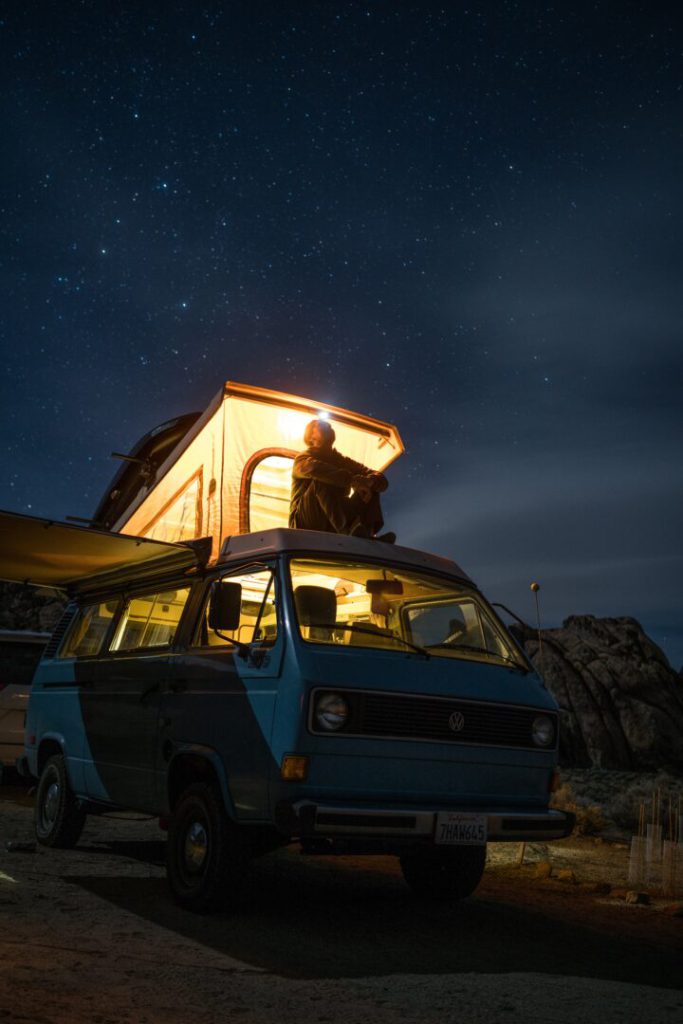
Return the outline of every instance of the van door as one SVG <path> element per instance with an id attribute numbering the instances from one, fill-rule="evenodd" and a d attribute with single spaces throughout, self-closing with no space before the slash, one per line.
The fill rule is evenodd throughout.
<path id="1" fill-rule="evenodd" d="M 89 706 L 99 668 L 99 661 L 112 625 L 117 606 L 117 601 L 95 601 L 79 606 L 69 605 L 60 624 L 63 635 L 62 642 L 56 641 L 53 653 L 41 662 L 31 701 L 34 728 L 39 742 L 46 737 L 59 740 L 66 760 L 71 788 L 80 796 L 86 792 L 84 767 L 88 746 Z"/>
<path id="2" fill-rule="evenodd" d="M 214 578 L 207 587 L 186 652 L 175 661 L 176 672 L 164 695 L 161 716 L 160 740 L 162 755 L 167 762 L 180 750 L 193 750 L 211 759 L 225 775 L 236 816 L 242 819 L 263 820 L 268 817 L 268 784 L 272 761 L 270 742 L 284 647 L 284 635 L 279 616 L 277 580 L 274 568 L 260 564 Z M 238 614 L 232 628 L 216 632 L 209 624 L 213 588 L 224 582 L 239 588 Z"/>
<path id="3" fill-rule="evenodd" d="M 126 600 L 106 657 L 100 659 L 92 690 L 85 696 L 87 749 L 85 755 L 85 783 L 88 796 L 114 805 L 153 813 L 158 811 L 155 778 L 159 710 L 161 695 L 172 672 L 172 643 L 191 589 L 187 586 L 129 596 Z"/>

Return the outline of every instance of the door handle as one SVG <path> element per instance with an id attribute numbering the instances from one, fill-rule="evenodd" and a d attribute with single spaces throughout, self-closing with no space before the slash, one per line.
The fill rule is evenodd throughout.
<path id="1" fill-rule="evenodd" d="M 169 684 L 169 688 L 170 692 L 175 693 L 183 692 L 187 690 L 187 679 L 175 679 Z"/>

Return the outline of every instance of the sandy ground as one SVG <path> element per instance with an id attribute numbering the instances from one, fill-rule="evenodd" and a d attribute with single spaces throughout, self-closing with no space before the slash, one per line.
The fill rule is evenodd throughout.
<path id="1" fill-rule="evenodd" d="M 628 852 L 625 845 L 574 839 L 527 847 L 523 867 L 517 866 L 518 845 L 494 847 L 481 887 L 472 899 L 454 906 L 416 901 L 405 887 L 394 859 L 305 857 L 294 847 L 263 859 L 255 868 L 249 907 L 235 914 L 198 917 L 176 908 L 166 891 L 163 835 L 153 820 L 91 819 L 76 851 L 6 850 L 6 843 L 32 840 L 32 800 L 24 787 L 0 787 L 0 1024 L 206 1024 L 236 1020 L 266 1024 L 271 1021 L 366 1022 L 523 1021 L 599 1021 L 603 1024 L 648 1021 L 683 1022 L 683 900 L 665 899 L 653 889 L 649 906 L 626 904 Z"/>

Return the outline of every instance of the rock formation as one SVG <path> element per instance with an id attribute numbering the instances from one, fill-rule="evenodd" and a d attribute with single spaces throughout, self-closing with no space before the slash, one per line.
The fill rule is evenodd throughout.
<path id="1" fill-rule="evenodd" d="M 597 767 L 626 770 L 646 770 L 664 768 L 683 771 L 683 680 L 670 666 L 664 652 L 647 637 L 634 618 L 599 618 L 587 615 L 567 617 L 561 628 L 542 631 L 540 652 L 537 632 L 531 628 L 513 627 L 515 632 L 562 709 L 561 763 L 568 767 Z"/>
<path id="2" fill-rule="evenodd" d="M 27 630 L 50 633 L 61 616 L 65 603 L 64 599 L 51 593 L 18 584 L 0 583 L 0 630 Z"/>

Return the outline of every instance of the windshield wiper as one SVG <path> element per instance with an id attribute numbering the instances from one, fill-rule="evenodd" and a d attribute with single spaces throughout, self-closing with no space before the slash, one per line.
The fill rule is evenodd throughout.
<path id="1" fill-rule="evenodd" d="M 427 649 L 392 633 L 384 630 L 370 628 L 357 624 L 324 623 L 311 624 L 311 628 L 319 628 L 343 631 L 348 631 L 357 632 L 377 637 L 386 637 L 399 642 L 430 659 L 430 655 Z"/>
<path id="2" fill-rule="evenodd" d="M 458 650 L 466 652 L 470 651 L 496 657 L 509 662 L 517 668 L 526 673 L 528 669 L 511 656 L 506 654 L 475 645 L 454 643 L 450 642 L 439 642 L 441 643 L 427 645 L 429 650 L 442 649 Z"/>

